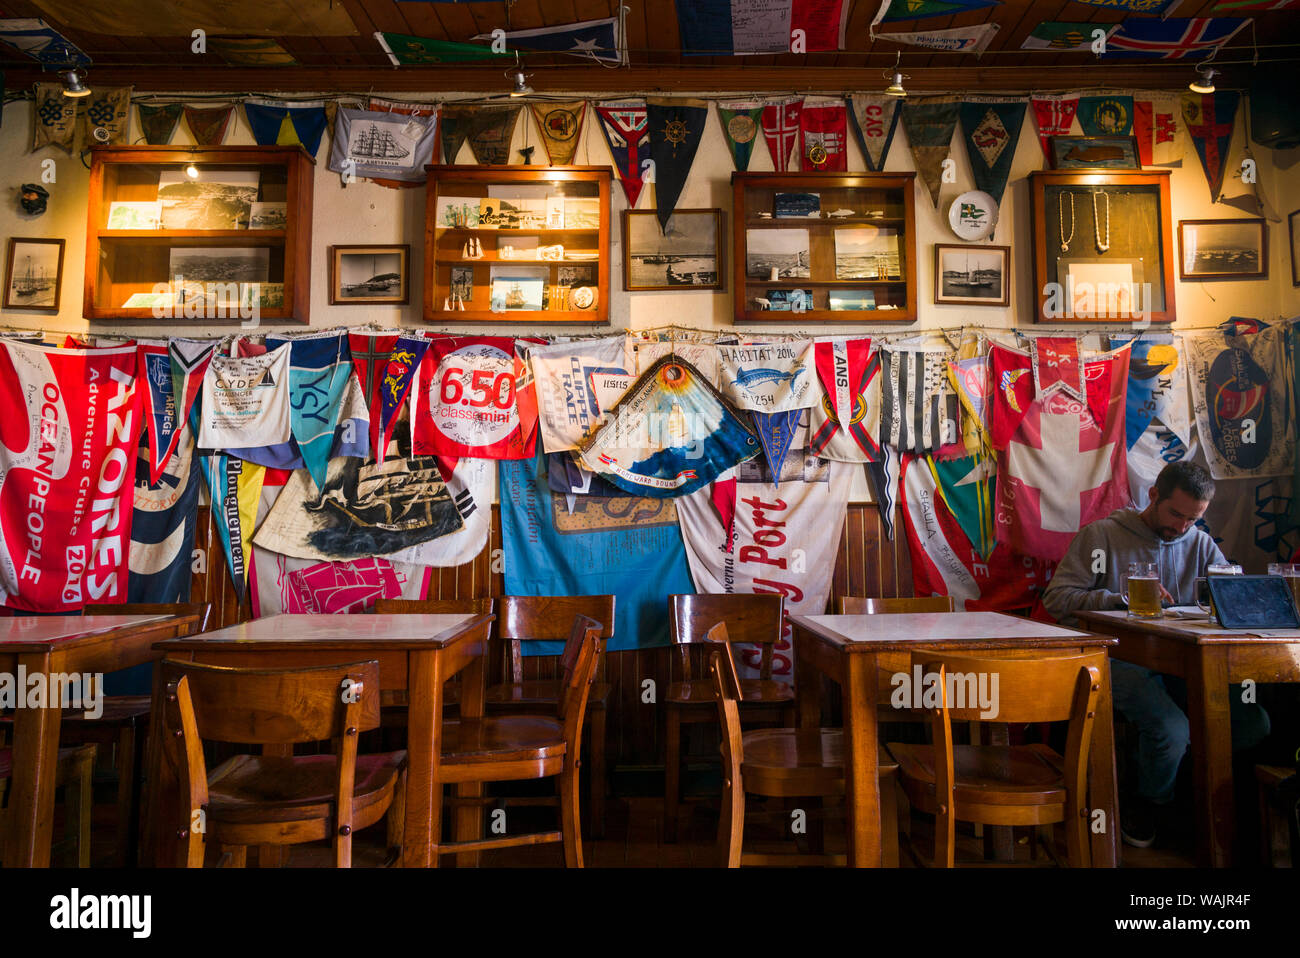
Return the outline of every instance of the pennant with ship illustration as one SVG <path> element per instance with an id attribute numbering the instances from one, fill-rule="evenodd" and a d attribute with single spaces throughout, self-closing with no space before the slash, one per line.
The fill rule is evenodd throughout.
<path id="1" fill-rule="evenodd" d="M 423 141 L 418 156 L 423 158 L 411 160 L 413 166 L 419 171 L 419 175 L 409 179 L 394 179 L 376 176 L 370 176 L 372 182 L 383 187 L 395 189 L 410 188 L 422 188 L 425 183 L 423 164 L 434 162 L 437 148 L 440 107 L 436 104 L 392 101 L 371 96 L 366 109 L 375 113 L 406 116 L 423 120 L 431 127 L 433 133 L 427 156 L 423 151 Z"/>
<path id="2" fill-rule="evenodd" d="M 436 112 L 431 116 L 416 116 L 393 111 L 381 112 L 373 108 L 365 110 L 338 108 L 327 168 L 332 171 L 362 177 L 380 176 L 389 179 L 424 183 L 426 177 L 425 166 L 432 162 L 437 132 Z"/>
<path id="3" fill-rule="evenodd" d="M 654 164 L 656 209 L 661 228 L 666 229 L 691 169 L 708 115 L 707 101 L 696 99 L 674 99 L 650 97 L 646 99 L 648 132 L 651 158 Z"/>
<path id="4" fill-rule="evenodd" d="M 646 102 L 642 100 L 605 101 L 596 105 L 596 112 L 601 121 L 601 128 L 614 161 L 614 167 L 625 192 L 629 208 L 635 208 L 644 183 L 645 167 L 650 158 L 650 148 Z"/>
<path id="5" fill-rule="evenodd" d="M 850 98 L 849 116 L 869 172 L 882 172 L 895 133 L 900 112 L 899 98 L 879 95 L 853 94 Z"/>
<path id="6" fill-rule="evenodd" d="M 554 165 L 567 165 L 572 163 L 580 140 L 587 104 L 585 100 L 550 102 L 531 104 L 532 112 L 550 163 Z"/>

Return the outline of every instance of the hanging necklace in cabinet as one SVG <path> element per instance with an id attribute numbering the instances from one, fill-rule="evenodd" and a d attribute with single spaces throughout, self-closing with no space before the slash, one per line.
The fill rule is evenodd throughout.
<path id="1" fill-rule="evenodd" d="M 1061 253 L 1069 252 L 1069 245 L 1072 240 L 1075 230 L 1075 219 L 1073 193 L 1063 189 L 1058 195 L 1058 219 L 1061 241 Z M 1065 231 L 1064 202 L 1067 195 L 1070 199 L 1070 234 L 1066 236 Z"/>
<path id="2" fill-rule="evenodd" d="M 1105 253 L 1110 248 L 1110 225 L 1109 194 L 1102 190 L 1094 190 L 1092 194 L 1092 198 L 1094 225 L 1094 232 L 1097 248 L 1100 253 Z M 1104 198 L 1105 221 L 1103 234 L 1103 227 L 1099 221 L 1097 198 L 1099 194 Z"/>

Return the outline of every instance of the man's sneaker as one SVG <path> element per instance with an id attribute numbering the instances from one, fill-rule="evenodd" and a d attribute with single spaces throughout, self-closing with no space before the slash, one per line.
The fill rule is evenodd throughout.
<path id="1" fill-rule="evenodd" d="M 1155 807 L 1146 800 L 1135 798 L 1121 809 L 1120 831 L 1124 843 L 1136 848 L 1148 848 L 1154 844 L 1156 835 L 1156 826 Z"/>

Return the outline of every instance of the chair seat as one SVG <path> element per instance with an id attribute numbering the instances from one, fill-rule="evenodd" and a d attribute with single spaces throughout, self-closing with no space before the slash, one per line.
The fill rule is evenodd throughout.
<path id="1" fill-rule="evenodd" d="M 57 779 L 60 784 L 64 782 L 68 773 L 74 770 L 76 762 L 88 751 L 93 755 L 95 746 L 77 746 L 58 749 L 56 772 Z M 9 748 L 0 748 L 0 780 L 5 780 L 12 777 L 13 767 L 13 750 Z"/>
<path id="2" fill-rule="evenodd" d="M 486 703 L 490 706 L 555 706 L 558 702 L 561 690 L 560 680 L 531 680 L 518 683 L 504 683 L 491 686 L 486 690 Z M 597 682 L 591 686 L 587 705 L 588 709 L 606 708 L 612 687 L 609 683 Z"/>
<path id="3" fill-rule="evenodd" d="M 981 805 L 1057 805 L 1065 802 L 1066 796 L 1059 756 L 1045 745 L 1013 746 L 979 746 L 959 745 L 953 747 L 954 767 L 954 798 L 958 806 Z M 903 779 L 921 783 L 926 793 L 933 797 L 935 776 L 933 747 L 926 745 L 890 743 L 887 747 L 896 760 Z"/>
<path id="4" fill-rule="evenodd" d="M 750 679 L 739 682 L 742 695 L 741 708 L 794 702 L 794 691 L 792 686 L 775 680 Z M 716 707 L 716 698 L 711 680 L 701 679 L 670 683 L 666 697 L 667 702 L 677 705 Z"/>
<path id="5" fill-rule="evenodd" d="M 504 715 L 466 721 L 444 722 L 441 762 L 444 766 L 563 758 L 566 749 L 562 724 L 555 717 L 534 715 Z"/>
<path id="6" fill-rule="evenodd" d="M 228 760 L 212 772 L 209 778 L 208 821 L 239 823 L 283 822 L 330 818 L 333 814 L 334 796 L 338 776 L 336 755 L 285 757 L 239 755 Z M 397 778 L 406 761 L 406 751 L 357 756 L 354 791 L 354 816 L 361 821 L 366 810 L 376 805 L 386 808 Z"/>
<path id="7" fill-rule="evenodd" d="M 752 730 L 742 735 L 743 762 L 741 767 L 745 791 L 765 795 L 842 795 L 845 790 L 844 780 L 845 752 L 843 730 L 825 728 L 806 731 L 790 728 Z M 878 747 L 878 775 L 883 778 L 892 776 L 899 766 L 882 745 Z"/>

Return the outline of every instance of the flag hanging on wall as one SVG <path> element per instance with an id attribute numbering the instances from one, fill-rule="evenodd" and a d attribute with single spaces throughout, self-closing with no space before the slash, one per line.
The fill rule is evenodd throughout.
<path id="1" fill-rule="evenodd" d="M 471 111 L 466 107 L 447 106 L 442 109 L 440 136 L 442 154 L 444 164 L 455 164 L 468 133 L 467 121 Z"/>
<path id="2" fill-rule="evenodd" d="M 398 339 L 389 355 L 380 385 L 380 440 L 377 451 L 377 462 L 383 463 L 386 451 L 402 407 L 406 404 L 418 368 L 430 344 L 427 339 L 402 336 Z"/>
<path id="3" fill-rule="evenodd" d="M 380 442 L 381 410 L 380 388 L 391 353 L 400 336 L 396 331 L 389 333 L 349 333 L 349 348 L 357 374 L 357 380 L 369 411 L 371 449 L 376 460 L 381 458 Z"/>
<path id="4" fill-rule="evenodd" d="M 63 86 L 59 83 L 37 83 L 34 87 L 34 112 L 32 152 L 48 145 L 54 145 L 71 153 L 76 127 L 77 100 L 63 96 Z"/>
<path id="5" fill-rule="evenodd" d="M 183 114 L 196 144 L 202 146 L 220 145 L 224 140 L 234 109 L 234 103 L 225 106 L 205 108 L 187 106 L 183 107 Z"/>
<path id="6" fill-rule="evenodd" d="M 543 142 L 550 163 L 554 165 L 566 165 L 571 164 L 580 140 L 587 104 L 585 100 L 550 102 L 531 104 L 531 109 Z"/>
<path id="7" fill-rule="evenodd" d="M 143 415 L 147 441 L 149 469 L 140 477 L 156 485 L 177 445 L 183 421 L 178 415 L 168 346 L 162 340 L 137 343 L 137 373 L 143 377 L 143 387 L 140 391 L 143 407 Z"/>
<path id="8" fill-rule="evenodd" d="M 843 49 L 850 3 L 839 0 L 693 0 L 689 3 L 676 3 L 679 31 L 683 54 L 707 56 L 816 52 Z"/>
<path id="9" fill-rule="evenodd" d="M 157 478 L 150 480 L 150 450 L 147 442 L 140 442 L 134 490 L 127 601 L 133 603 L 172 603 L 189 601 L 192 580 L 191 562 L 194 545 L 200 479 L 198 471 L 194 435 L 187 424 L 181 424 L 174 452 Z"/>
<path id="10" fill-rule="evenodd" d="M 893 139 L 900 113 L 898 98 L 854 93 L 850 98 L 849 116 L 868 169 L 874 172 L 882 171 Z"/>
<path id="11" fill-rule="evenodd" d="M 237 599 L 242 603 L 245 594 L 252 536 L 266 467 L 222 454 L 201 456 L 200 466 L 209 490 L 210 520 L 215 523 Z"/>
<path id="12" fill-rule="evenodd" d="M 809 446 L 812 454 L 839 461 L 870 462 L 880 459 L 879 431 L 880 427 L 880 359 L 878 350 L 873 350 L 871 338 L 841 338 L 817 340 L 814 347 L 815 368 L 823 389 L 821 401 L 812 407 Z"/>
<path id="13" fill-rule="evenodd" d="M 774 170 L 779 173 L 787 171 L 790 157 L 798 136 L 803 103 L 803 98 L 789 98 L 787 99 L 768 101 L 764 106 L 761 115 L 761 127 L 772 158 Z"/>
<path id="14" fill-rule="evenodd" d="M 1151 16 L 1164 14 L 1171 11 L 1183 0 L 1076 0 L 1078 2 L 1092 6 L 1103 7 L 1115 10 L 1124 10 Z"/>
<path id="15" fill-rule="evenodd" d="M 1031 99 L 1040 142 L 1044 155 L 1050 159 L 1049 141 L 1052 136 L 1069 134 L 1077 112 L 1078 98 L 1071 96 L 1039 96 Z"/>
<path id="16" fill-rule="evenodd" d="M 616 595 L 614 633 L 607 646 L 610 651 L 663 646 L 669 643 L 668 621 L 664 613 L 664 595 L 693 592 L 674 500 L 632 497 L 611 499 L 578 496 L 571 511 L 563 496 L 548 491 L 545 457 L 539 452 L 535 458 L 501 463 L 499 496 L 504 556 L 504 590 L 510 595 Z M 562 643 L 539 644 L 541 654 L 561 651 Z"/>
<path id="17" fill-rule="evenodd" d="M 622 63 L 626 56 L 619 34 L 619 17 L 606 18 L 521 30 L 505 31 L 506 49 L 569 54 L 607 62 Z M 492 34 L 478 34 L 473 39 L 492 39 Z"/>
<path id="18" fill-rule="evenodd" d="M 398 115 L 422 119 L 433 128 L 434 134 L 429 153 L 426 157 L 415 164 L 417 169 L 421 171 L 420 175 L 412 179 L 394 179 L 374 176 L 370 179 L 378 185 L 393 189 L 408 188 L 422 188 L 425 183 L 422 164 L 435 162 L 434 154 L 437 150 L 439 106 L 434 104 L 392 101 L 380 98 L 370 97 L 366 108 L 371 112 L 392 115 Z"/>
<path id="19" fill-rule="evenodd" d="M 959 108 L 958 100 L 938 99 L 916 102 L 906 101 L 902 106 L 902 120 L 913 154 L 916 167 L 926 185 L 934 205 L 937 210 L 942 181 L 943 162 L 949 157 L 952 138 L 957 124 Z"/>
<path id="20" fill-rule="evenodd" d="M 128 585 L 128 561 L 132 511 L 122 500 L 132 494 L 140 429 L 136 347 L 60 349 L 8 341 L 0 342 L 0 407 L 8 411 L 0 420 L 0 605 L 33 612 L 76 612 L 86 603 L 125 602 Z"/>
<path id="21" fill-rule="evenodd" d="M 649 97 L 646 101 L 650 154 L 654 164 L 656 209 L 661 229 L 666 228 L 690 172 L 708 115 L 708 103 L 700 99 L 662 98 Z"/>
<path id="22" fill-rule="evenodd" d="M 394 66 L 468 62 L 497 59 L 514 59 L 512 52 L 495 52 L 490 45 L 447 41 L 396 33 L 375 32 L 373 36 Z"/>
<path id="23" fill-rule="evenodd" d="M 719 382 L 723 396 L 737 408 L 766 413 L 782 412 L 811 407 L 819 398 L 814 361 L 814 342 L 810 340 L 794 340 L 782 343 L 734 345 L 719 345 L 715 347 L 719 358 Z"/>
<path id="24" fill-rule="evenodd" d="M 43 64 L 67 69 L 73 67 L 89 67 L 92 60 L 72 42 L 41 18 L 9 18 L 0 20 L 0 40 Z"/>
<path id="25" fill-rule="evenodd" d="M 287 102 L 253 98 L 243 101 L 246 118 L 255 141 L 259 145 L 302 145 L 314 159 L 327 124 L 326 103 L 322 100 L 291 103 Z"/>
<path id="26" fill-rule="evenodd" d="M 81 149 L 94 145 L 126 145 L 128 135 L 132 87 L 96 88 L 89 96 L 76 101 L 78 128 L 77 141 Z"/>
<path id="27" fill-rule="evenodd" d="M 732 156 L 734 169 L 742 172 L 747 171 L 759 130 L 759 125 L 763 107 L 762 102 L 755 100 L 736 100 L 734 101 L 719 101 L 716 105 L 719 121 Z"/>
<path id="28" fill-rule="evenodd" d="M 601 121 L 602 130 L 614 161 L 613 165 L 626 194 L 629 208 L 635 208 L 642 188 L 646 163 L 650 158 L 650 144 L 648 136 L 647 106 L 644 100 L 605 101 L 596 105 L 596 111 Z"/>
<path id="29" fill-rule="evenodd" d="M 876 33 L 874 37 L 895 43 L 957 53 L 973 53 L 978 55 L 984 52 L 999 29 L 998 23 L 985 23 L 976 25 L 929 31 Z"/>
<path id="30" fill-rule="evenodd" d="M 429 117 L 414 116 L 395 112 L 338 108 L 327 168 L 332 171 L 362 177 L 381 176 L 388 179 L 425 182 L 425 165 L 431 163 L 437 134 L 437 115 Z"/>
<path id="31" fill-rule="evenodd" d="M 574 450 L 602 420 L 603 413 L 612 408 L 631 385 L 630 360 L 627 354 L 628 338 L 623 334 L 595 339 L 531 347 L 528 351 L 528 362 L 532 373 L 538 406 L 540 436 L 547 454 Z"/>
<path id="32" fill-rule="evenodd" d="M 880 442 L 891 446 L 901 452 L 937 452 L 946 446 L 945 454 L 959 454 L 964 451 L 957 427 L 959 413 L 957 396 L 947 389 L 947 366 L 949 354 L 948 350 L 925 350 L 900 347 L 886 347 L 878 351 L 881 380 Z"/>
<path id="33" fill-rule="evenodd" d="M 289 390 L 286 386 L 290 359 L 290 348 L 287 343 L 262 355 L 247 357 L 212 356 L 203 380 L 198 445 L 205 450 L 251 449 L 288 443 L 291 436 Z"/>
<path id="34" fill-rule="evenodd" d="M 1183 93 L 1181 102 L 1185 129 L 1191 137 L 1206 176 L 1212 201 L 1217 201 L 1221 193 L 1228 151 L 1230 145 L 1240 94 L 1235 91 L 1220 91 L 1212 94 Z"/>
<path id="35" fill-rule="evenodd" d="M 488 165 L 501 165 L 510 163 L 510 146 L 522 106 L 497 108 L 476 108 L 466 117 L 460 120 L 477 163 Z"/>
<path id="36" fill-rule="evenodd" d="M 1194 454 L 1196 444 L 1192 437 L 1185 363 L 1182 357 L 1183 351 L 1173 336 L 1162 334 L 1144 334 L 1132 341 L 1125 417 L 1128 472 L 1130 491 L 1135 507 L 1143 510 L 1148 502 L 1148 492 L 1164 465 L 1187 458 Z M 1111 346 L 1121 345 L 1133 337 L 1119 335 L 1110 337 Z"/>
<path id="37" fill-rule="evenodd" d="M 805 98 L 800 117 L 800 145 L 801 169 L 819 171 L 847 171 L 847 111 L 843 98 L 827 98 L 811 97 Z"/>
<path id="38" fill-rule="evenodd" d="M 961 105 L 960 116 L 972 169 L 972 175 L 977 189 L 987 192 L 1000 204 L 1024 121 L 1026 104 L 1022 101 L 1010 103 L 966 102 Z"/>
<path id="39" fill-rule="evenodd" d="M 1083 134 L 1091 136 L 1120 136 L 1127 135 L 1132 131 L 1133 121 L 1134 100 L 1132 96 L 1105 95 L 1099 96 L 1079 97 L 1077 115 Z"/>
<path id="40" fill-rule="evenodd" d="M 170 143 L 182 115 L 183 105 L 178 103 L 152 106 L 141 103 L 137 105 L 141 129 L 147 143 L 151 145 L 166 145 Z"/>

